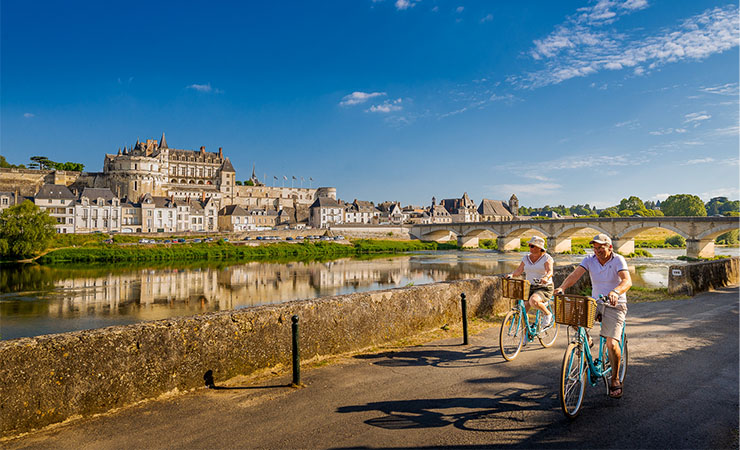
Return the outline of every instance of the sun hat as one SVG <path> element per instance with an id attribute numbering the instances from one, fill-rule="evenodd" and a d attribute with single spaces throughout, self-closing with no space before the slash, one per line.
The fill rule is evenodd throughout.
<path id="1" fill-rule="evenodd" d="M 541 237 L 537 236 L 533 236 L 529 241 L 528 244 L 531 245 L 541 248 L 543 250 L 545 250 L 545 240 Z"/>
<path id="2" fill-rule="evenodd" d="M 610 237 L 605 234 L 601 233 L 597 235 L 588 243 L 591 244 L 596 243 L 601 244 L 605 244 L 612 245 L 612 241 Z"/>

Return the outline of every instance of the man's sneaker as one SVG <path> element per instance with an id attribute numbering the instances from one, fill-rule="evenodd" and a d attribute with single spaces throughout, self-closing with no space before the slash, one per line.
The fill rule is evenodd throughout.
<path id="1" fill-rule="evenodd" d="M 547 315 L 544 315 L 542 325 L 542 329 L 549 328 L 547 327 L 551 326 L 553 319 L 553 315 L 551 314 Z"/>

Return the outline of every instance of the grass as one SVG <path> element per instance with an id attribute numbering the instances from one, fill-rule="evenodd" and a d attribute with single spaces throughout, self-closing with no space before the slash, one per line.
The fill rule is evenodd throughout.
<path id="1" fill-rule="evenodd" d="M 684 295 L 673 295 L 669 294 L 667 288 L 649 288 L 634 286 L 627 292 L 628 303 L 656 302 L 659 301 L 676 300 L 687 299 L 691 297 Z"/>
<path id="2" fill-rule="evenodd" d="M 224 242 L 168 245 L 138 245 L 126 246 L 93 244 L 78 248 L 66 248 L 55 250 L 39 258 L 38 262 L 44 264 L 75 263 L 148 262 L 175 261 L 196 261 L 293 260 L 328 259 L 350 256 L 364 256 L 378 254 L 390 254 L 426 250 L 444 250 L 458 247 L 434 242 L 377 240 L 354 240 L 350 246 L 329 242 L 279 243 L 255 246 L 242 246 Z"/>

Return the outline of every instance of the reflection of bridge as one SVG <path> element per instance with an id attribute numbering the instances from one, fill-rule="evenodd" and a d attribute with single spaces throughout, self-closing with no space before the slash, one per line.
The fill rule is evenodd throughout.
<path id="1" fill-rule="evenodd" d="M 478 247 L 478 237 L 492 234 L 497 236 L 499 250 L 513 250 L 519 248 L 521 237 L 527 233 L 542 234 L 548 241 L 548 250 L 556 254 L 571 250 L 571 239 L 574 234 L 585 229 L 593 229 L 611 236 L 615 250 L 623 254 L 628 254 L 634 251 L 634 237 L 640 233 L 651 228 L 663 228 L 674 232 L 686 238 L 687 256 L 694 257 L 714 257 L 714 239 L 721 234 L 738 228 L 738 219 L 734 217 L 631 217 L 629 218 L 590 218 L 463 223 L 420 225 L 413 226 L 410 231 L 411 235 L 422 240 L 445 242 L 457 235 L 458 244 L 464 247 Z"/>

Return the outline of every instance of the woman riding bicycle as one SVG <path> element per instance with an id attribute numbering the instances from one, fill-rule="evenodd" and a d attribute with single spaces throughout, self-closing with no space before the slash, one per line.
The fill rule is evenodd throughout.
<path id="1" fill-rule="evenodd" d="M 539 309 L 543 314 L 542 329 L 546 328 L 551 325 L 553 320 L 552 315 L 547 308 L 547 302 L 552 298 L 554 287 L 552 279 L 554 263 L 553 259 L 545 250 L 545 243 L 544 239 L 538 236 L 534 236 L 528 241 L 530 252 L 522 258 L 522 261 L 514 272 L 505 276 L 508 278 L 516 277 L 526 272 L 526 278 L 530 283 L 530 299 L 524 304 L 527 311 L 533 307 Z"/>

